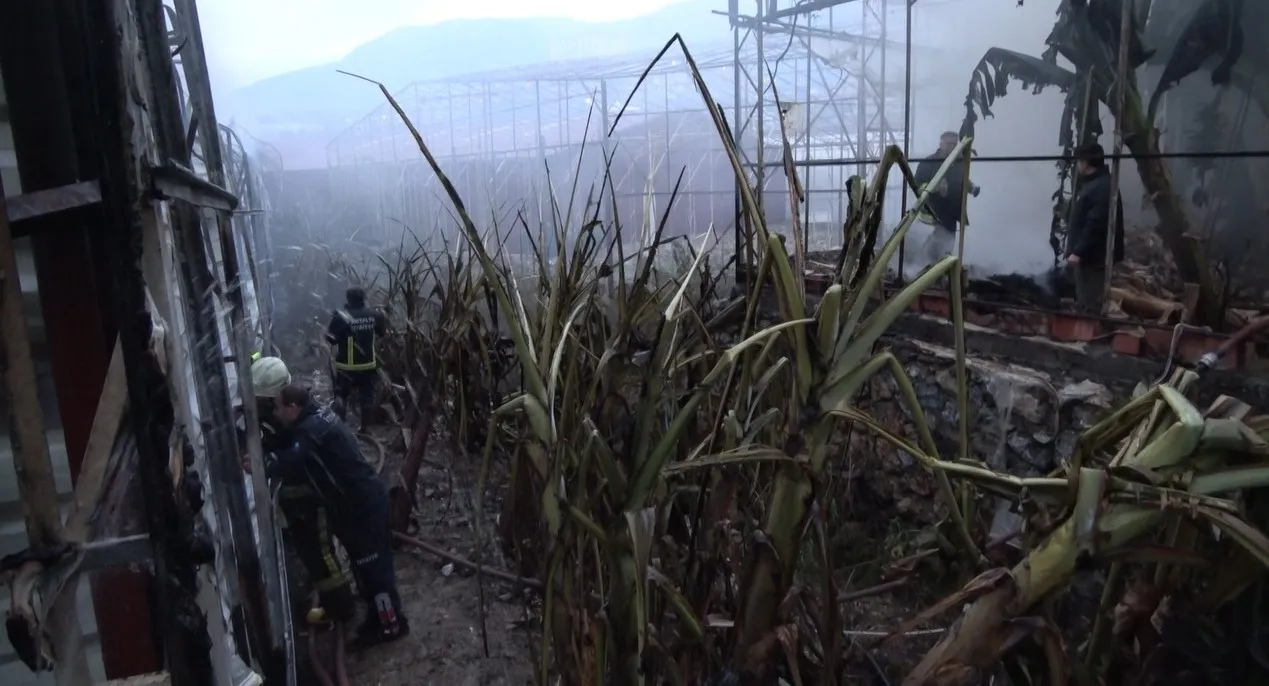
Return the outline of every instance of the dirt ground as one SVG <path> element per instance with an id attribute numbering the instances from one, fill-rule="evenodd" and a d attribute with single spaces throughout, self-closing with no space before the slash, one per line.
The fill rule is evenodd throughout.
<path id="1" fill-rule="evenodd" d="M 522 686 L 533 683 L 529 631 L 524 630 L 525 598 L 506 582 L 485 578 L 487 657 L 481 632 L 479 585 L 473 570 L 403 545 L 396 550 L 396 566 L 399 591 L 412 630 L 408 638 L 347 656 L 349 681 L 357 686 Z M 452 458 L 444 437 L 433 434 L 420 476 L 413 536 L 468 560 L 474 559 L 473 466 Z M 405 450 L 400 429 L 394 425 L 372 428 L 372 434 L 384 450 L 380 476 L 390 485 L 396 477 Z M 328 395 L 329 380 L 320 372 L 303 373 L 302 379 L 324 400 Z M 331 665 L 329 637 L 323 637 L 317 646 L 325 665 Z M 487 521 L 491 531 L 497 512 L 497 502 L 486 503 Z M 378 461 L 377 451 L 363 441 L 367 459 Z M 308 640 L 306 634 L 297 637 L 302 652 Z M 488 560 L 490 567 L 502 567 L 501 560 Z M 307 661 L 307 653 L 301 652 L 300 661 Z M 307 664 L 301 666 L 301 673 L 309 672 Z M 302 619 L 296 629 L 304 632 Z"/>
<path id="2" fill-rule="evenodd" d="M 404 607 L 412 625 L 410 637 L 347 657 L 350 682 L 359 686 L 522 686 L 533 684 L 533 658 L 541 638 L 524 605 L 528 597 L 506 582 L 485 577 L 487 656 L 482 638 L 478 581 L 472 569 L 404 545 L 396 554 L 397 579 Z M 851 683 L 866 684 L 896 682 L 937 639 L 938 620 L 878 651 L 868 646 L 937 597 L 919 581 L 894 593 L 844 603 L 840 610 Z M 474 560 L 474 457 L 454 457 L 443 435 L 433 434 L 420 476 L 413 536 L 467 560 Z M 388 484 L 398 473 L 405 446 L 399 427 L 377 427 L 372 433 L 385 450 L 381 473 Z M 499 508 L 494 488 L 485 504 L 487 532 L 494 532 Z M 486 546 L 489 567 L 507 569 L 495 546 Z M 314 373 L 311 387 L 324 397 L 325 379 Z M 858 590 L 847 575 L 839 580 L 842 591 Z M 378 455 L 366 444 L 367 458 L 375 462 Z M 320 650 L 330 650 L 328 642 Z"/>
<path id="3" fill-rule="evenodd" d="M 507 583 L 486 578 L 485 588 L 488 653 L 486 657 L 481 631 L 478 581 L 473 571 L 423 552 L 401 547 L 396 556 L 397 578 L 404 608 L 411 623 L 411 635 L 406 639 L 350 656 L 348 664 L 351 682 L 360 686 L 396 686 L 434 684 L 445 686 L 520 686 L 533 683 L 529 641 L 532 635 L 524 629 L 524 601 Z M 474 527 L 470 480 L 458 477 L 452 487 L 447 471 L 437 467 L 450 461 L 445 450 L 429 449 L 428 462 L 420 473 L 416 537 L 470 560 L 473 556 Z M 400 450 L 390 450 L 383 475 L 396 475 Z M 384 445 L 393 445 L 391 430 L 376 433 Z M 439 436 L 432 436 L 433 447 L 444 440 Z"/>

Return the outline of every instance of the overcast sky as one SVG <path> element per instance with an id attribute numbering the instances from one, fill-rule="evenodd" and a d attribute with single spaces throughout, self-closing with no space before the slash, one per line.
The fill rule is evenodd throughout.
<path id="1" fill-rule="evenodd" d="M 542 17 L 565 17 L 588 21 L 611 21 L 641 16 L 683 0 L 482 0 L 478 4 L 436 0 L 210 0 L 198 6 L 212 77 L 218 90 L 230 90 L 273 75 L 336 60 L 362 44 L 397 28 L 431 24 L 454 19 Z"/>

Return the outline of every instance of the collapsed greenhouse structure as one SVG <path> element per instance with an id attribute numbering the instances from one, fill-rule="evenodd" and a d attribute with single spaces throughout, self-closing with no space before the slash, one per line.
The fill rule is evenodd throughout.
<path id="1" fill-rule="evenodd" d="M 544 209 L 550 194 L 541 180 L 548 174 L 556 197 L 565 196 L 576 178 L 582 180 L 576 205 L 585 204 L 590 179 L 601 178 L 608 157 L 619 215 L 634 228 L 645 224 L 647 207 L 659 218 L 677 184 L 680 188 L 668 221 L 677 236 L 729 231 L 735 215 L 735 188 L 729 159 L 678 49 L 671 51 L 645 75 L 650 55 L 568 62 L 412 84 L 396 94 L 404 110 L 446 166 L 446 171 L 480 218 L 499 217 L 527 205 L 532 215 Z M 884 33 L 887 15 L 879 1 L 850 3 L 823 3 L 825 29 L 794 25 L 782 33 L 755 30 L 757 19 L 739 15 L 734 46 L 702 49 L 693 56 L 734 130 L 739 148 L 764 188 L 763 198 L 774 220 L 788 224 L 788 184 L 778 164 L 783 151 L 778 141 L 782 118 L 801 158 L 877 159 L 885 145 L 902 144 L 904 90 L 881 76 L 901 66 L 902 41 Z M 307 175 L 329 185 L 331 201 L 337 206 L 362 206 L 390 224 L 425 230 L 447 215 L 434 176 L 418 155 L 412 136 L 386 102 L 333 140 L 328 147 L 328 173 L 293 172 L 292 179 Z M 845 178 L 876 167 L 865 165 L 817 167 L 807 203 L 800 210 L 803 222 L 817 227 L 812 242 L 832 242 L 830 227 L 843 215 Z M 870 33 L 815 46 L 807 37 L 834 35 L 833 23 L 861 25 Z M 775 79 L 775 92 L 791 104 L 783 118 L 770 98 L 755 98 L 753 86 Z M 769 17 L 772 26 L 810 11 L 810 7 Z"/>
<path id="2" fill-rule="evenodd" d="M 1042 274 L 1063 239 L 1056 217 L 1072 196 L 1072 150 L 1079 135 L 1112 137 L 1114 100 L 1109 90 L 1085 107 L 1089 83 L 1108 90 L 1110 76 L 1055 66 L 1069 24 L 1085 20 L 1064 3 L 1043 56 L 1032 57 L 1013 50 L 934 47 L 932 36 L 982 19 L 944 0 L 817 2 L 732 4 L 716 12 L 729 18 L 735 35 L 731 47 L 691 46 L 693 57 L 735 139 L 735 147 L 774 231 L 792 236 L 789 180 L 783 156 L 786 139 L 802 199 L 795 209 L 804 250 L 830 264 L 849 211 L 847 180 L 856 175 L 869 180 L 890 145 L 917 159 L 930 152 L 942 130 L 976 133 L 974 174 L 997 187 L 971 202 L 965 252 L 975 275 Z M 538 234 L 569 206 L 574 229 L 586 223 L 588 200 L 620 220 L 632 241 L 664 218 L 669 236 L 689 236 L 698 245 L 708 231 L 722 259 L 745 253 L 744 229 L 736 220 L 740 205 L 730 161 L 681 51 L 673 46 L 654 66 L 647 55 L 559 63 L 411 84 L 395 95 L 474 216 L 511 232 L 502 239 L 514 251 L 529 250 L 525 234 Z M 1122 153 L 1147 162 L 1124 164 L 1119 183 L 1127 199 L 1130 267 L 1116 285 L 1112 316 L 1133 321 L 1120 347 L 1164 354 L 1185 299 L 1180 281 L 1201 285 L 1205 309 L 1214 306 L 1216 283 L 1199 280 L 1191 259 L 1182 260 L 1170 285 L 1157 284 L 1146 265 L 1186 254 L 1180 234 L 1200 236 L 1211 261 L 1223 264 L 1232 315 L 1206 313 L 1219 331 L 1246 321 L 1265 289 L 1242 249 L 1250 239 L 1236 227 L 1257 216 L 1253 179 L 1258 179 L 1261 113 L 1252 68 L 1245 59 L 1236 65 L 1234 87 L 1213 92 L 1197 75 L 1184 79 L 1155 104 L 1154 123 L 1163 133 L 1150 151 L 1130 135 Z M 399 115 L 386 102 L 329 142 L 326 169 L 286 172 L 286 191 L 273 187 L 297 216 L 320 217 L 298 233 L 318 232 L 329 242 L 351 234 L 355 243 L 385 249 L 403 227 L 421 236 L 454 224 L 449 202 Z M 1170 48 L 1196 14 L 1170 2 L 1157 2 L 1147 23 L 1132 26 L 1155 50 L 1137 80 L 1144 92 L 1177 69 L 1165 63 Z M 1003 304 L 1048 312 L 1057 300 L 1046 284 L 1015 289 L 1010 278 L 974 284 L 974 297 L 985 302 L 982 320 L 999 320 Z M 1084 341 L 1095 329 L 1109 339 L 1116 326 L 1095 327 L 1014 308 L 1006 319 L 1037 320 L 1022 329 Z M 1002 137 L 992 108 L 1006 110 L 1031 96 L 1043 103 L 1023 128 L 1034 135 Z M 912 194 L 895 173 L 885 185 L 884 224 L 894 226 L 909 207 Z M 895 262 L 896 282 L 904 282 L 923 265 L 911 255 L 921 241 L 909 240 Z M 1011 80 L 1036 90 L 996 102 Z M 1024 264 L 988 255 L 993 252 L 1025 252 Z M 1077 125 L 1080 107 L 1093 115 L 1091 126 Z M 941 63 L 968 65 L 952 78 Z M 1104 70 L 1115 72 L 1115 54 L 1106 52 Z M 1157 237 L 1133 227 L 1158 224 Z"/>
<path id="3" fill-rule="evenodd" d="M 1261 45 L 1233 43 L 1234 28 L 1269 24 L 1269 7 L 1221 1 L 1154 0 L 1148 14 L 1110 21 L 1064 0 L 1047 43 L 957 51 L 924 39 L 984 21 L 950 0 L 758 0 L 751 9 L 734 0 L 717 10 L 731 22 L 732 46 L 686 46 L 713 99 L 707 101 L 677 45 L 649 67 L 650 55 L 560 63 L 414 84 L 394 94 L 479 227 L 500 229 L 486 240 L 523 257 L 545 238 L 570 244 L 588 222 L 622 225 L 620 241 L 643 247 L 654 233 L 716 250 L 740 289 L 761 262 L 763 232 L 784 236 L 808 318 L 842 297 L 844 246 L 871 253 L 896 226 L 912 224 L 913 192 L 897 171 L 879 177 L 894 148 L 921 159 L 945 130 L 974 137 L 973 172 L 987 190 L 970 205 L 964 251 L 970 266 L 965 295 L 932 287 L 907 300 L 882 339 L 920 407 L 903 406 L 900 381 L 867 381 L 859 406 L 896 435 L 922 420 L 945 455 L 980 458 L 992 475 L 984 494 L 984 559 L 1004 569 L 1053 529 L 1031 529 L 1037 493 L 1085 513 L 1087 492 L 1066 504 L 1069 484 L 1102 484 L 1107 494 L 1143 498 L 1158 512 L 1180 501 L 1254 552 L 1241 504 L 1209 497 L 1229 474 L 1178 459 L 1154 471 L 1129 456 L 1143 484 L 1099 467 L 1119 449 L 1089 443 L 1089 431 L 1142 447 L 1148 438 L 1219 439 L 1247 467 L 1269 431 L 1252 410 L 1269 408 L 1263 345 L 1247 327 L 1264 323 L 1265 284 L 1253 260 L 1264 248 L 1262 194 L 1269 114 Z M 259 172 L 233 133 L 215 122 L 194 1 L 117 0 L 106 3 L 32 3 L 0 9 L 1 156 L 3 319 L 13 481 L 2 474 L 9 640 L 0 656 L 5 685 L 53 671 L 59 685 L 122 681 L 186 684 L 294 683 L 295 658 L 282 552 L 269 508 L 253 511 L 254 496 L 269 497 L 261 468 L 244 482 L 232 434 L 239 410 L 250 436 L 255 420 L 237 361 L 275 347 L 275 318 L 310 319 L 300 300 L 328 309 L 347 279 L 297 255 L 384 257 L 403 250 L 407 234 L 473 260 L 475 238 L 397 111 L 386 102 L 329 143 L 327 169 Z M 1098 135 L 1122 162 L 1115 179 L 1127 202 L 1128 257 L 1109 280 L 1104 313 L 1076 313 L 1039 274 L 1056 265 L 1073 185 L 1071 150 Z M 912 472 L 969 470 L 926 445 L 852 436 L 848 448 L 873 460 L 841 480 L 869 494 L 864 506 L 888 522 L 941 522 L 942 482 Z M 809 623 L 733 637 L 737 646 L 794 645 L 769 663 L 830 669 L 838 636 L 808 647 Z M 711 578 L 678 588 L 657 575 L 640 588 L 674 619 L 658 641 L 686 634 Z M 939 634 L 916 674 L 979 655 L 991 670 L 1004 647 L 974 650 L 1005 631 L 989 623 L 989 631 Z M 545 478 L 511 487 L 502 525 L 560 521 L 539 511 L 554 485 Z M 1041 100 L 1052 139 L 1001 142 L 1011 102 Z M 1013 242 L 1039 254 L 1039 271 L 1003 274 L 976 255 Z M 924 268 L 905 241 L 878 291 L 894 299 Z M 1139 396 L 1138 383 L 1192 384 L 1202 370 L 1203 417 L 1160 390 Z M 961 543 L 947 526 L 893 565 L 911 570 Z M 989 571 L 982 578 L 979 624 L 1014 585 Z M 1261 560 L 1225 539 L 1211 546 L 1241 571 Z M 1095 419 L 1131 402 L 1133 425 L 1105 430 Z M 1224 45 L 1189 41 L 1205 20 L 1227 27 Z M 1170 470 L 1184 468 L 1215 490 L 1183 492 Z M 561 483 L 604 482 L 613 502 L 624 475 L 612 472 Z M 523 555 L 521 587 L 550 583 Z M 1201 537 L 1177 516 L 1159 538 Z M 684 662 L 702 667 L 699 637 L 680 646 Z M 747 617 L 710 617 L 709 631 L 729 631 Z M 544 454 L 556 446 L 524 427 L 520 433 Z M 1179 552 L 1156 576 L 1200 561 Z M 595 536 L 622 535 L 629 522 L 612 520 Z M 1120 24 L 1151 49 L 1134 56 Z M 1043 635 L 1047 619 L 1011 618 Z M 1236 577 L 1220 610 L 1248 587 Z M 1001 99 L 1009 82 L 1035 91 Z M 755 315 L 777 328 L 789 312 Z M 880 184 L 862 197 L 851 178 Z M 1109 590 L 1121 580 L 1114 571 L 1097 578 Z M 952 77 L 929 66 L 967 64 Z M 1085 561 L 1102 550 L 1083 538 Z"/>
<path id="4" fill-rule="evenodd" d="M 0 10 L 0 165 L 4 199 L 0 203 L 0 265 L 5 414 L 10 417 L 0 454 L 0 576 L 5 582 L 6 640 L 0 642 L 0 682 L 17 684 L 210 684 L 295 683 L 288 609 L 271 508 L 254 512 L 253 497 L 270 500 L 264 476 L 244 480 L 234 426 L 257 422 L 240 361 L 272 346 L 269 207 L 258 171 L 236 135 L 216 122 L 197 11 L 193 0 L 6 4 Z"/>
<path id="5" fill-rule="evenodd" d="M 593 219 L 586 206 L 596 202 L 603 227 L 621 224 L 621 242 L 641 246 L 663 216 L 665 234 L 716 247 L 720 264 L 735 257 L 738 283 L 757 262 L 763 246 L 728 154 L 731 140 L 768 231 L 783 236 L 797 280 L 812 299 L 841 285 L 841 249 L 853 225 L 850 178 L 873 183 L 891 145 L 915 161 L 928 154 L 943 131 L 974 137 L 970 169 L 985 191 L 970 202 L 963 250 L 968 267 L 965 297 L 935 287 L 909 302 L 883 339 L 909 376 L 938 445 L 959 455 L 985 456 L 990 467 L 1022 479 L 1064 473 L 1081 432 L 1141 384 L 1164 382 L 1176 366 L 1218 360 L 1199 392 L 1204 401 L 1228 393 L 1259 409 L 1269 402 L 1269 388 L 1262 379 L 1264 343 L 1247 332 L 1264 324 L 1265 285 L 1246 250 L 1264 241 L 1255 189 L 1264 177 L 1266 107 L 1254 46 L 1186 42 L 1205 26 L 1253 26 L 1269 20 L 1266 9 L 1236 3 L 1157 0 L 1136 16 L 1095 14 L 1109 4 L 1064 2 L 1041 34 L 996 35 L 980 31 L 985 22 L 1008 18 L 1012 3 L 989 19 L 963 2 L 828 0 L 719 6 L 734 31 L 733 46 L 686 45 L 711 97 L 706 99 L 689 68 L 687 52 L 673 45 L 650 67 L 651 56 L 554 64 L 412 84 L 393 93 L 485 238 L 503 255 L 537 250 Z M 462 246 L 474 240 L 401 115 L 386 102 L 329 143 L 326 169 L 287 172 L 278 188 L 292 212 L 284 221 L 302 245 L 317 236 L 338 254 L 408 255 L 401 230 L 438 250 L 476 259 Z M 1065 225 L 1076 186 L 1072 151 L 1086 140 L 1103 140 L 1125 207 L 1128 256 L 1109 279 L 1103 313 L 1074 312 L 1060 282 Z M 875 457 L 863 479 L 887 521 L 932 518 L 934 486 L 905 486 L 917 449 L 874 444 L 862 449 Z M 886 233 L 907 220 L 915 195 L 894 168 L 869 201 Z M 1016 500 L 988 499 L 990 546 L 997 552 L 1022 529 Z M 901 242 L 881 293 L 894 297 L 929 264 L 911 256 L 920 240 Z M 899 432 L 917 410 L 899 406 L 900 386 L 870 385 L 869 402 Z M 932 46 L 929 36 L 964 36 L 963 45 Z M 1233 75 L 1214 88 L 1209 73 L 1222 65 Z M 502 514 L 516 521 L 533 521 L 525 512 L 506 506 Z M 1027 252 L 1024 262 L 997 259 L 1000 253 Z M 958 397 L 956 375 L 967 374 L 968 393 Z M 937 652 L 973 647 L 950 639 Z M 728 132 L 720 136 L 710 106 Z M 950 319 L 965 320 L 963 336 Z"/>

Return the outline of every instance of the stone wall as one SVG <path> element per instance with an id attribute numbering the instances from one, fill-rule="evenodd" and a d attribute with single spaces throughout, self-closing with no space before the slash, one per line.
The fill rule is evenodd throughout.
<path id="1" fill-rule="evenodd" d="M 1100 420 L 1131 394 L 1131 387 L 1122 383 L 1110 387 L 1087 380 L 1081 381 L 1015 363 L 972 357 L 967 358 L 967 387 L 972 414 L 969 419 L 970 459 L 984 462 L 994 469 L 1022 476 L 1039 476 L 1050 472 L 1071 455 L 1080 433 Z M 909 454 L 857 430 L 850 437 L 851 453 L 866 464 L 853 481 L 853 492 L 874 507 L 893 508 L 892 515 L 913 520 L 913 524 L 925 524 L 940 518 L 945 510 L 929 473 Z M 954 350 L 910 339 L 892 347 L 912 382 L 924 417 L 934 435 L 942 459 L 949 460 L 958 458 L 959 419 Z M 915 440 L 914 411 L 901 400 L 896 381 L 888 373 L 877 376 L 858 403 L 890 430 Z M 992 529 L 1006 526 L 1011 518 L 999 513 Z M 1007 510 L 1007 503 L 997 503 L 996 510 Z"/>
<path id="2" fill-rule="evenodd" d="M 970 458 L 986 462 L 991 468 L 1023 476 L 1039 476 L 1055 469 L 1060 460 L 1069 457 L 1081 432 L 1095 424 L 1117 404 L 1113 391 L 1102 385 L 1088 380 L 1078 382 L 1014 363 L 969 357 L 967 361 L 967 383 L 970 408 Z M 896 351 L 913 381 L 918 399 L 945 456 L 955 458 L 958 447 L 959 420 L 954 350 L 912 340 L 905 350 Z M 887 379 L 892 388 L 895 381 Z"/>

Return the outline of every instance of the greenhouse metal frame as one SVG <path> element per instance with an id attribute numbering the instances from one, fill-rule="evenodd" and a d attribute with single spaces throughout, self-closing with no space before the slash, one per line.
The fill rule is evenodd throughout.
<path id="1" fill-rule="evenodd" d="M 687 46 L 714 98 L 724 111 L 752 185 L 766 189 L 785 175 L 778 169 L 782 108 L 785 130 L 797 160 L 850 159 L 858 163 L 802 168 L 807 200 L 801 209 L 805 239 L 812 249 L 832 249 L 845 211 L 845 181 L 853 174 L 869 174 L 885 145 L 906 146 L 905 86 L 885 83 L 887 60 L 901 60 L 906 44 L 888 38 L 887 4 L 881 0 L 822 0 L 798 3 L 754 2 L 754 15 L 744 15 L 736 1 L 716 13 L 728 16 L 733 32 L 732 45 Z M 708 181 L 698 168 L 730 164 L 679 47 L 673 46 L 649 69 L 653 55 L 570 61 L 414 83 L 398 91 L 394 96 L 453 180 L 471 176 L 468 185 L 484 183 L 492 195 L 518 201 L 517 176 L 541 176 L 546 159 L 556 189 L 571 182 L 570 165 L 582 145 L 608 148 L 608 131 L 620 115 L 614 134 L 642 125 L 652 156 L 693 139 L 702 159 L 665 168 L 661 188 L 672 187 L 679 171 L 686 171 L 676 203 L 710 202 L 717 210 L 709 216 L 716 231 L 733 230 L 736 248 L 744 242 L 736 218 L 736 185 Z M 375 195 L 378 214 L 387 219 L 418 215 L 409 205 L 432 201 L 435 194 L 400 191 L 420 188 L 431 171 L 422 168 L 415 140 L 386 101 L 332 140 L 326 151 L 334 188 Z M 642 197 L 647 190 L 643 178 L 614 179 L 617 197 Z M 517 163 L 534 165 L 520 174 L 508 173 Z"/>

